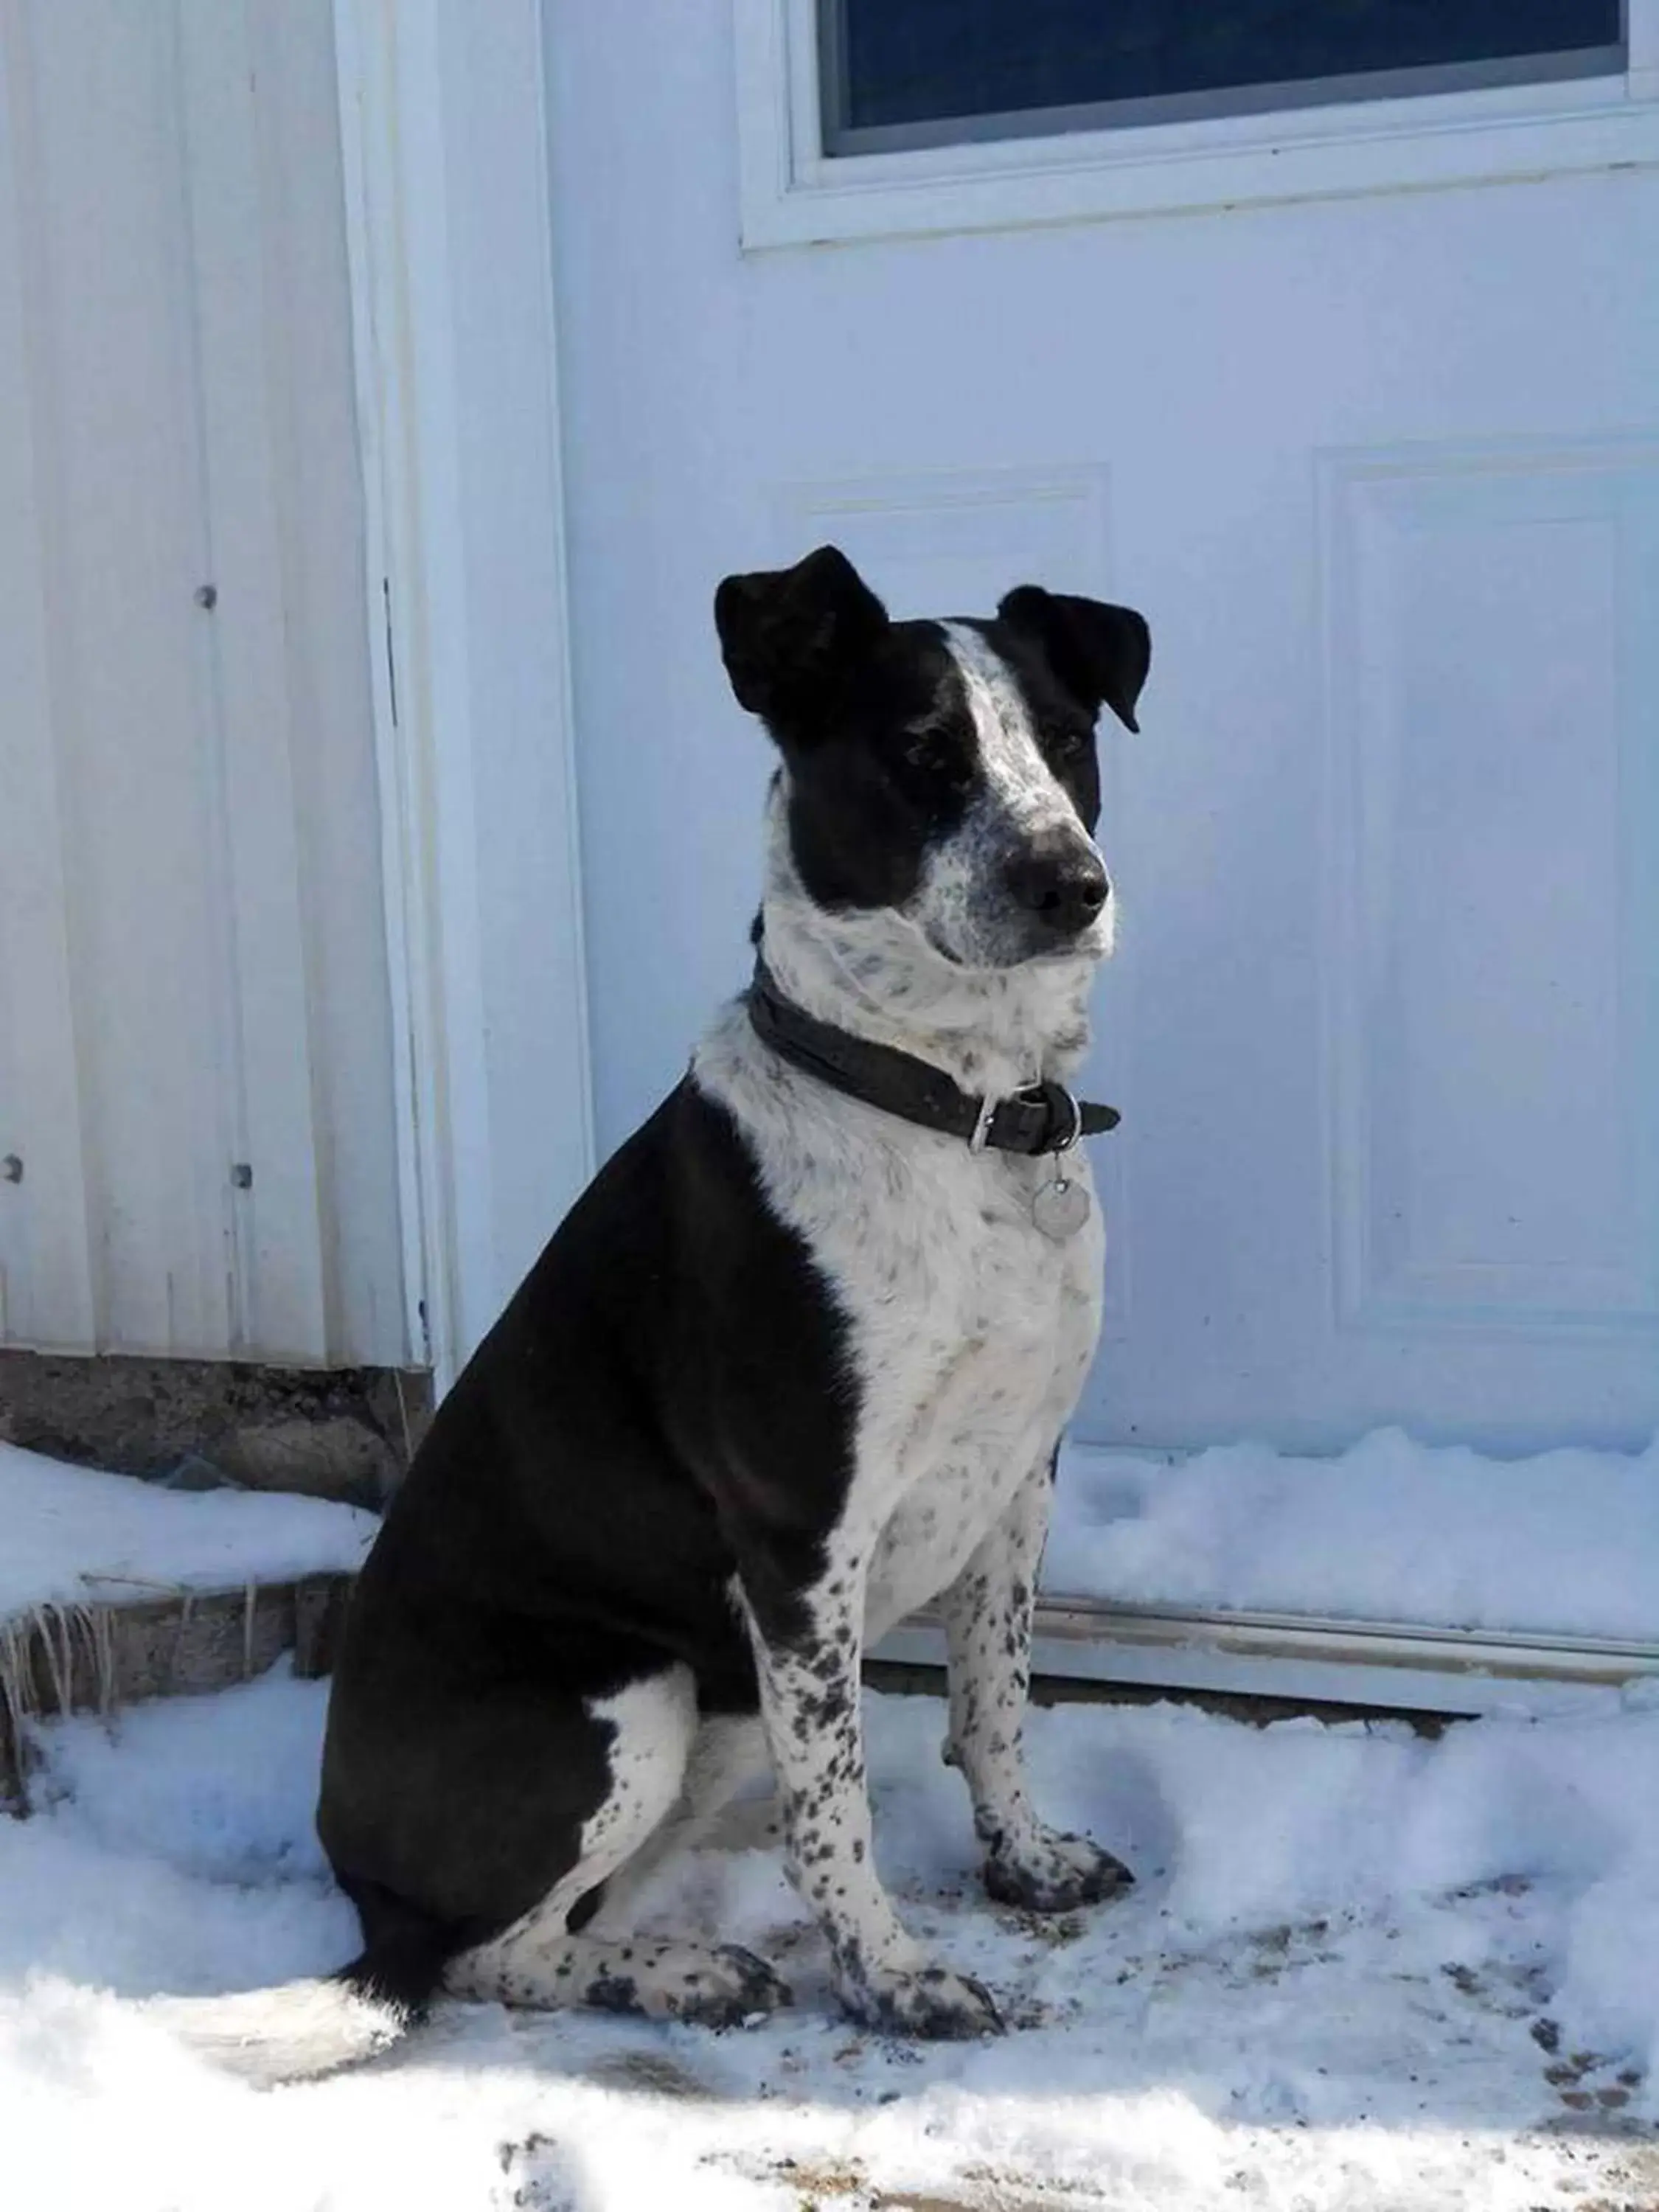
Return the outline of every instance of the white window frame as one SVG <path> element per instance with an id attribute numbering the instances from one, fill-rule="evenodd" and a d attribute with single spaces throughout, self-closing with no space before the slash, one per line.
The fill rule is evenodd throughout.
<path id="1" fill-rule="evenodd" d="M 826 157 L 822 143 L 817 0 L 732 0 L 737 65 L 742 246 L 746 250 L 1222 209 L 1246 204 L 1409 191 L 1616 168 L 1659 167 L 1659 0 L 1627 0 L 1627 65 L 1623 76 L 1579 78 L 1024 137 L 985 139 L 899 151 Z"/>

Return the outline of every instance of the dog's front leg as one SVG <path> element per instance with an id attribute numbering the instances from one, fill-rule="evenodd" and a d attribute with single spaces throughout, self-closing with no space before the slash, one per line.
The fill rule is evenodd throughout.
<path id="1" fill-rule="evenodd" d="M 884 2032 L 938 2039 L 967 2039 L 1001 2027 L 993 1998 L 980 1983 L 933 1962 L 904 1929 L 874 1869 L 860 1705 L 866 1560 L 842 1557 L 780 1619 L 763 1626 L 749 1612 L 761 1688 L 762 1714 L 779 1783 L 791 1877 L 828 1937 L 837 1994 L 850 2014 L 866 2026 Z"/>
<path id="2" fill-rule="evenodd" d="M 1023 1484 L 1013 1501 L 942 1598 L 948 1644 L 951 1756 L 965 1775 L 973 1802 L 975 1832 L 986 1848 L 985 1885 L 993 1899 L 1041 1912 L 1063 1911 L 1103 1899 L 1133 1881 L 1124 1864 L 1090 1839 L 1054 1831 L 1039 1821 L 1030 1804 L 1021 1739 L 1030 1668 L 1030 1632 L 1037 1576 L 1047 1532 L 1053 1481 L 1052 1463 L 1043 1463 Z"/>

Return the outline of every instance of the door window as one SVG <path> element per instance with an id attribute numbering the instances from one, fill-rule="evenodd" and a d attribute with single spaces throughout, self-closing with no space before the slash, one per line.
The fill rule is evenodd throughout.
<path id="1" fill-rule="evenodd" d="M 976 139 L 1016 137 L 1619 72 L 1626 66 L 1622 0 L 819 0 L 823 149 L 830 157 Z"/>

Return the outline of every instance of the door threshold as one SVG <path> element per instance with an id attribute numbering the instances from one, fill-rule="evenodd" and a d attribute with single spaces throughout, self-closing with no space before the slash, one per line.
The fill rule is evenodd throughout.
<path id="1" fill-rule="evenodd" d="M 1033 1672 L 1054 1678 L 1278 1698 L 1293 1702 L 1471 1716 L 1496 1712 L 1536 1714 L 1581 1705 L 1645 1677 L 1659 1677 L 1659 1644 L 1521 1631 L 1507 1632 L 1273 1613 L 1141 1607 L 1059 1595 L 1039 1600 L 1034 1628 Z M 944 1633 L 936 1618 L 924 1612 L 889 1635 L 872 1656 L 899 1662 L 938 1666 L 944 1658 Z"/>

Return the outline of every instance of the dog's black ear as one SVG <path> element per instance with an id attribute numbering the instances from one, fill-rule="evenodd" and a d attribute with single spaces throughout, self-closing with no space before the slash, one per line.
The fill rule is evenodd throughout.
<path id="1" fill-rule="evenodd" d="M 884 608 L 839 549 L 827 545 L 817 549 L 789 569 L 727 576 L 716 589 L 714 611 L 725 665 L 739 704 L 771 723 L 810 721 L 814 704 L 831 699 L 840 679 L 878 643 L 890 626 Z"/>
<path id="2" fill-rule="evenodd" d="M 1080 597 L 1051 593 L 1041 586 L 1025 584 L 1009 592 L 999 605 L 999 619 L 1037 641 L 1059 679 L 1095 713 L 1105 703 L 1130 731 L 1139 730 L 1134 708 L 1148 674 L 1151 655 L 1150 631 L 1144 618 L 1133 610 Z"/>

